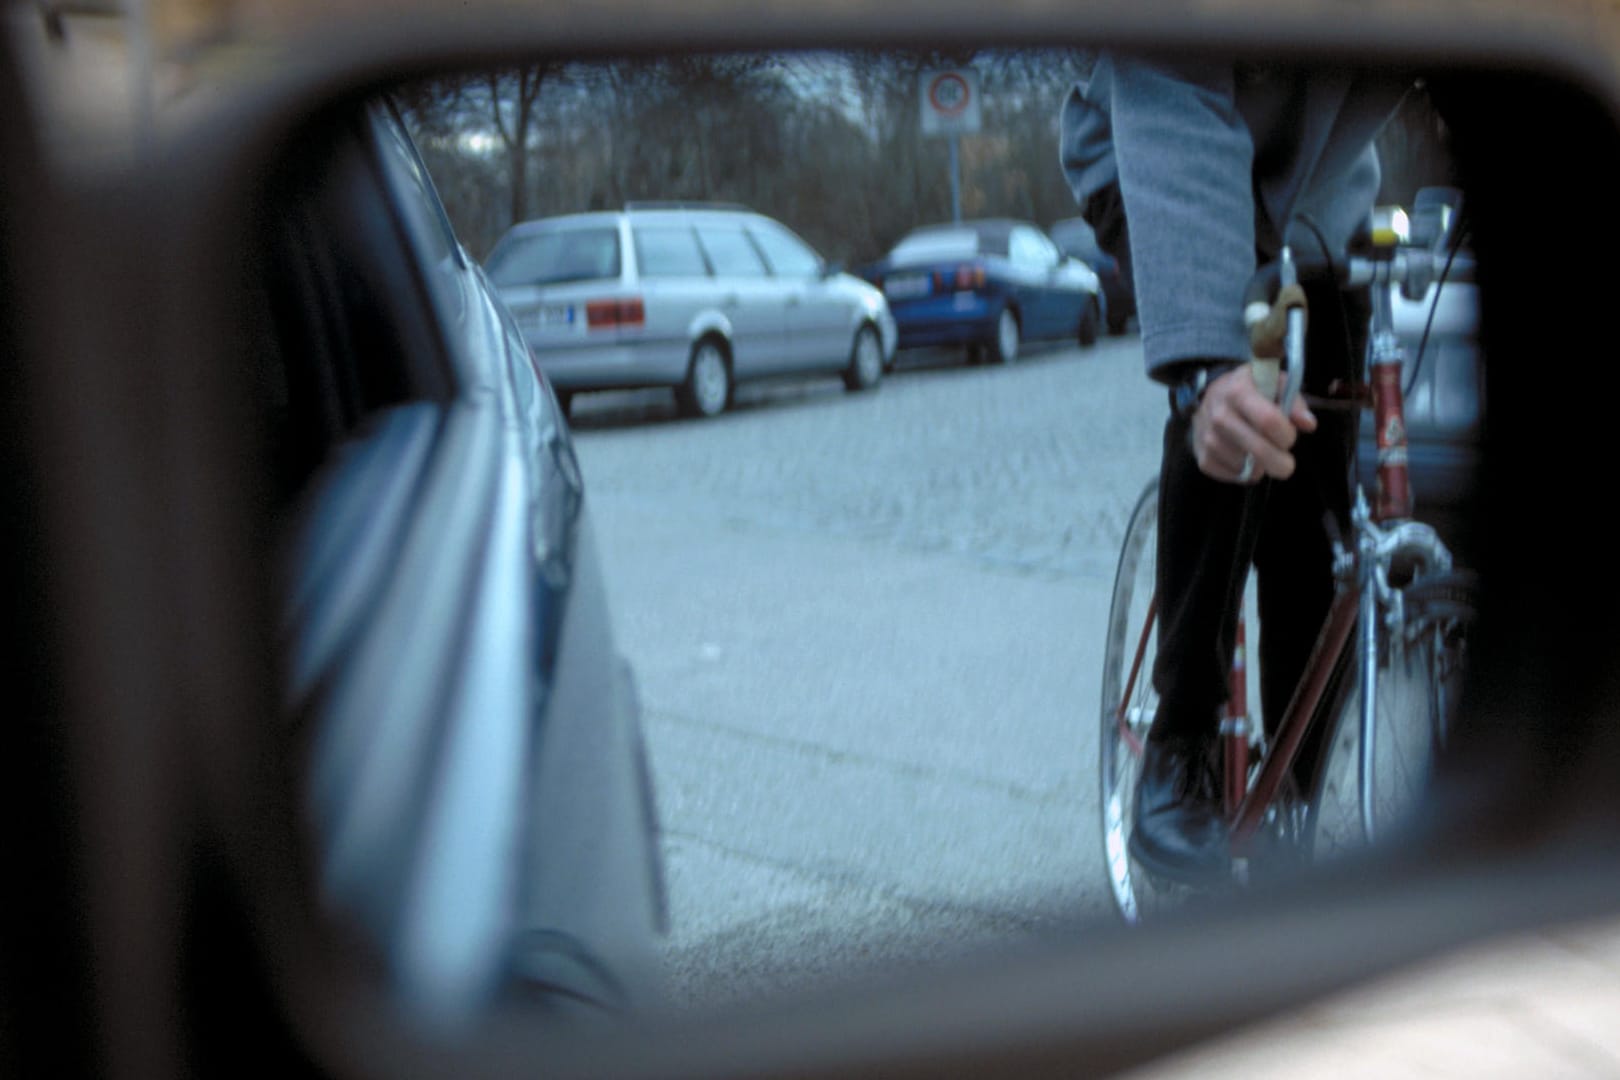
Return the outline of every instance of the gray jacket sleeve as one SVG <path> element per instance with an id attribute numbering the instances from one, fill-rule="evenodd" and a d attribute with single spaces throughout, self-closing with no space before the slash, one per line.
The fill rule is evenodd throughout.
<path id="1" fill-rule="evenodd" d="M 1248 127 L 1237 109 L 1234 71 L 1230 64 L 1170 70 L 1140 61 L 1119 58 L 1110 64 L 1114 149 L 1131 240 L 1139 316 L 1148 373 L 1162 376 L 1167 366 L 1190 358 L 1248 359 L 1248 348 L 1241 315 L 1243 291 L 1255 268 L 1255 209 L 1252 183 L 1254 148 Z"/>
<path id="2" fill-rule="evenodd" d="M 1288 73 L 1243 70 L 1230 63 L 1167 64 L 1107 55 L 1071 93 L 1063 109 L 1059 159 L 1081 205 L 1117 179 L 1129 227 L 1132 270 L 1148 373 L 1162 380 L 1178 362 L 1194 359 L 1244 360 L 1249 352 L 1241 314 L 1242 294 L 1259 258 L 1275 258 L 1286 226 L 1297 213 L 1307 212 L 1334 250 L 1340 250 L 1370 209 L 1380 181 L 1372 140 L 1406 88 L 1400 79 L 1371 80 L 1340 72 Z"/>

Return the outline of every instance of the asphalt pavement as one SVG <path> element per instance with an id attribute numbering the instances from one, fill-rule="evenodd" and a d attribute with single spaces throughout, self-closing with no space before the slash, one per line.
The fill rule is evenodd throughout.
<path id="1" fill-rule="evenodd" d="M 945 352 L 908 356 L 875 394 L 846 395 L 834 379 L 743 389 L 736 410 L 712 422 L 678 420 L 666 393 L 607 394 L 578 399 L 575 425 L 619 638 L 639 677 L 659 799 L 673 919 L 666 953 L 677 1005 L 701 1008 L 946 962 L 978 949 L 1012 946 L 1051 927 L 1114 917 L 1102 878 L 1095 772 L 1101 633 L 1125 519 L 1155 465 L 1164 398 L 1141 374 L 1140 344 L 1125 337 L 1088 350 L 1046 349 L 1013 368 L 966 368 Z M 1620 922 L 1604 920 L 1481 944 L 1280 1016 L 1135 1073 L 1144 1080 L 1234 1076 L 1620 1076 Z"/>
<path id="2" fill-rule="evenodd" d="M 837 380 L 808 380 L 742 389 L 736 408 L 714 421 L 679 420 L 667 393 L 603 394 L 576 399 L 575 431 L 620 644 L 639 677 L 662 824 L 673 917 L 667 957 L 678 1002 L 696 1007 L 939 962 L 1084 918 L 1113 918 L 1104 883 L 1096 810 L 1098 680 L 1114 563 L 1129 511 L 1155 467 L 1165 399 L 1142 375 L 1139 342 L 1121 337 L 1088 349 L 1033 349 L 1014 367 L 966 367 L 950 352 L 909 353 L 875 393 L 847 394 Z"/>

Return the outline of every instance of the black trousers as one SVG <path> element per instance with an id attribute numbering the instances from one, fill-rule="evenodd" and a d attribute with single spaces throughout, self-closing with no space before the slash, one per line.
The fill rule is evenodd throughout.
<path id="1" fill-rule="evenodd" d="M 1249 566 L 1257 572 L 1261 706 L 1267 732 L 1276 731 L 1333 599 L 1332 538 L 1325 515 L 1331 514 L 1346 537 L 1357 418 L 1355 411 L 1315 408 L 1318 431 L 1300 435 L 1293 448 L 1297 470 L 1286 482 L 1268 478 L 1251 487 L 1214 480 L 1200 472 L 1188 441 L 1191 424 L 1172 415 L 1165 427 L 1158 510 L 1157 586 L 1160 622 L 1158 651 L 1152 677 L 1160 701 L 1150 737 L 1210 740 L 1216 734 L 1220 711 L 1228 696 L 1236 619 Z M 1333 383 L 1361 370 L 1370 304 L 1366 295 L 1326 287 L 1309 288 L 1305 392 L 1322 396 Z"/>

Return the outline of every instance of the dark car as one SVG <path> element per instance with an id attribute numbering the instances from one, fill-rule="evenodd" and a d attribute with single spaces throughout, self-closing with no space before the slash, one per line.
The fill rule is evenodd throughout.
<path id="1" fill-rule="evenodd" d="M 1059 220 L 1050 227 L 1049 234 L 1064 254 L 1086 263 L 1098 275 L 1103 303 L 1104 324 L 1111 335 L 1125 332 L 1136 313 L 1136 302 L 1128 265 L 1101 249 L 1091 225 L 1081 217 Z"/>
<path id="2" fill-rule="evenodd" d="M 273 223 L 266 257 L 271 273 L 261 364 L 278 403 L 284 545 L 280 609 L 288 712 L 308 748 L 299 770 L 324 904 L 372 953 L 403 1002 L 437 1019 L 465 1015 L 517 994 L 613 1012 L 646 1002 L 662 910 L 661 875 L 635 688 L 610 630 L 592 531 L 569 429 L 513 318 L 457 241 L 409 135 L 392 108 L 374 103 L 318 134 L 285 182 L 303 209 Z"/>
<path id="3" fill-rule="evenodd" d="M 925 226 L 910 232 L 880 261 L 862 272 L 883 290 L 897 325 L 899 347 L 966 345 L 972 359 L 983 357 L 999 364 L 1017 360 L 1023 340 L 1075 339 L 1083 346 L 1096 342 L 1102 318 L 1098 276 L 1081 261 L 1063 255 L 1052 241 L 1032 223 L 995 219 Z"/>

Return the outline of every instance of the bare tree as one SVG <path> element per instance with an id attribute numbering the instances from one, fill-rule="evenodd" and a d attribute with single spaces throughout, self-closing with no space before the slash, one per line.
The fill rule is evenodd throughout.
<path id="1" fill-rule="evenodd" d="M 969 216 L 1011 216 L 1046 225 L 1076 212 L 1057 160 L 1057 125 L 1062 102 L 1073 82 L 1091 68 L 1092 57 L 1076 50 L 958 52 L 859 52 L 836 54 L 695 54 L 606 62 L 555 63 L 418 84 L 397 94 L 454 223 L 471 253 L 482 254 L 515 220 L 617 206 L 638 199 L 727 201 L 746 204 L 788 224 L 829 257 L 853 266 L 879 257 L 909 229 L 949 218 L 948 144 L 920 133 L 919 76 L 930 69 L 972 66 L 979 74 L 983 132 L 960 138 L 963 209 Z M 1446 183 L 1451 176 L 1443 126 L 1425 98 L 1410 99 L 1380 141 L 1389 193 L 1404 201 L 1423 183 Z"/>
<path id="2" fill-rule="evenodd" d="M 530 140 L 537 103 L 552 66 L 545 61 L 514 70 L 488 73 L 485 77 L 493 126 L 506 151 L 510 171 L 511 221 L 522 221 L 528 216 L 528 191 L 527 174 L 531 149 Z"/>

